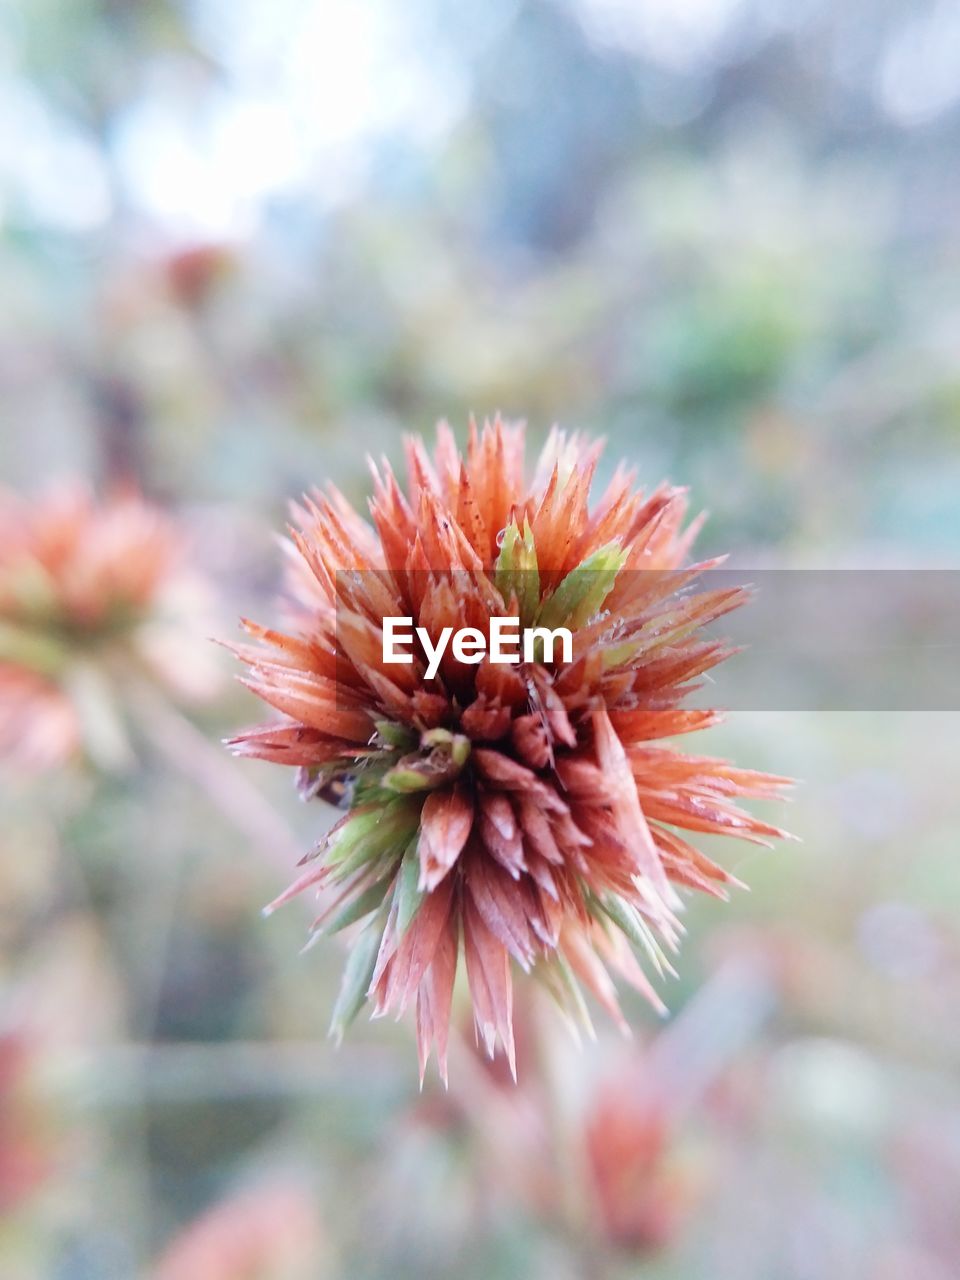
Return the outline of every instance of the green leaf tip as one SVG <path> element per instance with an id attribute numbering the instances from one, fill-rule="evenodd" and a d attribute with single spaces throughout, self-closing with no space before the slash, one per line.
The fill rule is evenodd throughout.
<path id="1" fill-rule="evenodd" d="M 544 600 L 540 607 L 537 619 L 538 624 L 554 628 L 562 625 L 574 629 L 585 624 L 599 611 L 614 585 L 616 578 L 626 559 L 628 553 L 616 542 L 611 542 L 598 549 L 565 576 L 551 595 Z"/>

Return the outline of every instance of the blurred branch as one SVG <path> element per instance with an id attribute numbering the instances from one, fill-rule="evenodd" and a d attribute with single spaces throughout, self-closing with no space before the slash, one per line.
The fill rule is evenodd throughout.
<path id="1" fill-rule="evenodd" d="M 353 1044 L 349 1055 L 338 1055 L 326 1043 L 306 1042 L 269 1043 L 236 1041 L 223 1043 L 133 1043 L 111 1046 L 87 1053 L 65 1054 L 49 1085 L 58 1094 L 80 1095 L 85 1105 L 101 1108 L 142 1106 L 145 1101 L 155 1105 L 271 1097 L 316 1098 L 325 1093 L 369 1103 L 371 1087 L 385 1096 L 407 1097 L 410 1089 L 410 1073 L 391 1050 Z"/>
<path id="2" fill-rule="evenodd" d="M 213 744 L 195 725 L 145 682 L 139 682 L 131 692 L 131 700 L 142 713 L 139 727 L 152 744 L 175 770 L 196 786 L 200 786 L 218 809 L 257 849 L 288 872 L 296 865 L 303 851 L 291 830 L 267 800 L 240 776 L 235 765 L 218 744 Z"/>
<path id="3" fill-rule="evenodd" d="M 754 1038 L 777 1008 L 778 992 L 773 977 L 759 970 L 753 957 L 729 961 L 707 980 L 676 1017 L 666 1024 L 645 1051 L 645 1076 L 666 1112 L 680 1116 L 693 1108 L 724 1069 Z"/>
<path id="4" fill-rule="evenodd" d="M 95 375 L 92 380 L 92 400 L 96 410 L 104 477 L 108 486 L 134 483 L 142 489 L 147 472 L 143 433 L 145 417 L 141 397 L 132 383 L 114 376 Z"/>

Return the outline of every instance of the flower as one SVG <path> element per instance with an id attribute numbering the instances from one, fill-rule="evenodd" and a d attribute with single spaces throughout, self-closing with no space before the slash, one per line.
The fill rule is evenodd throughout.
<path id="1" fill-rule="evenodd" d="M 56 1120 L 44 1105 L 36 1081 L 41 1053 L 40 1046 L 28 1035 L 12 1029 L 0 1031 L 0 1212 L 9 1212 L 43 1186 L 55 1169 L 58 1145 Z"/>
<path id="2" fill-rule="evenodd" d="M 630 1251 L 645 1252 L 659 1249 L 676 1239 L 707 1187 L 707 1162 L 693 1143 L 684 1142 L 675 1131 L 675 1122 L 660 1097 L 645 1097 L 642 1067 L 600 1083 L 590 1102 L 584 1122 L 584 1139 L 592 1194 L 602 1231 L 610 1242 Z"/>
<path id="3" fill-rule="evenodd" d="M 434 1043 L 444 1080 L 453 984 L 462 949 L 477 1032 L 491 1057 L 499 1039 L 515 1074 L 512 1001 L 513 964 L 537 977 L 571 1016 L 590 1026 L 580 983 L 624 1026 L 610 969 L 663 1009 L 636 953 L 662 972 L 679 936 L 680 886 L 722 895 L 734 878 L 693 846 L 681 832 L 732 834 L 760 844 L 785 833 L 736 806 L 736 796 L 775 796 L 786 780 L 677 750 L 661 741 L 715 723 L 717 712 L 683 707 L 692 680 L 728 655 L 722 641 L 697 637 L 699 628 L 743 602 L 741 587 L 677 595 L 710 563 L 683 567 L 698 524 L 683 530 L 685 491 L 662 486 L 649 495 L 634 491 L 634 476 L 621 467 L 594 508 L 587 503 L 600 447 L 553 432 L 531 488 L 524 482 L 523 429 L 497 421 L 471 431 L 465 460 L 442 423 L 433 461 L 418 438 L 406 440 L 409 486 L 404 495 L 388 464 L 374 471 L 371 528 L 333 487 L 298 506 L 290 544 L 293 624 L 286 633 L 244 623 L 258 643 L 234 649 L 249 668 L 248 687 L 284 716 L 230 740 L 235 752 L 299 768 L 301 793 L 333 800 L 348 811 L 306 857 L 304 872 L 268 911 L 310 886 L 323 892 L 317 935 L 362 924 L 349 955 L 331 1029 L 337 1037 L 368 999 L 377 1015 L 416 1006 L 421 1075 Z M 408 666 L 384 663 L 382 619 L 409 616 L 432 635 L 506 615 L 573 631 L 572 662 L 465 665 L 447 651 L 436 679 L 427 681 L 421 657 Z"/>
<path id="4" fill-rule="evenodd" d="M 176 1235 L 151 1270 L 150 1280 L 275 1280 L 314 1280 L 327 1273 L 322 1229 L 316 1209 L 316 1198 L 309 1188 L 291 1179 L 275 1179 L 234 1191 L 208 1209 Z"/>
<path id="5" fill-rule="evenodd" d="M 71 485 L 51 490 L 33 501 L 10 492 L 0 493 L 0 755 L 30 770 L 51 768 L 84 751 L 103 764 L 121 764 L 129 752 L 113 688 L 118 678 L 134 669 L 187 696 L 204 694 L 213 678 L 213 668 L 203 652 L 186 643 L 176 619 L 203 599 L 196 579 L 186 571 L 184 539 L 173 521 L 132 492 L 117 494 L 98 505 L 84 485 Z"/>

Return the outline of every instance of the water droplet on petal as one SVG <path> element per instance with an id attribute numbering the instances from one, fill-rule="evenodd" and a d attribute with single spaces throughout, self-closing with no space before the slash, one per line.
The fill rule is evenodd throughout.
<path id="1" fill-rule="evenodd" d="M 502 548 L 507 532 L 507 527 L 504 527 L 497 533 L 495 541 L 498 548 Z"/>

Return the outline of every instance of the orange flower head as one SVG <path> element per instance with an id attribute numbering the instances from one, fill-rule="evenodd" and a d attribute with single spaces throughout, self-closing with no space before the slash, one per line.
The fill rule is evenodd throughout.
<path id="1" fill-rule="evenodd" d="M 171 519 L 132 493 L 120 494 L 98 505 L 84 486 L 56 488 L 36 499 L 0 492 L 0 755 L 28 769 L 50 768 L 85 750 L 104 764 L 120 763 L 128 751 L 111 687 L 120 672 L 137 666 L 183 694 L 202 693 L 212 677 L 213 667 L 202 651 L 183 652 L 183 637 L 175 622 L 177 614 L 196 605 L 202 595 L 193 576 L 185 572 L 183 538 Z"/>
<path id="2" fill-rule="evenodd" d="M 536 976 L 574 1018 L 590 1026 L 580 984 L 623 1026 L 611 970 L 663 1009 L 637 955 L 662 971 L 679 935 L 680 888 L 723 894 L 732 877 L 689 843 L 685 832 L 732 834 L 761 844 L 784 833 L 737 807 L 737 796 L 775 796 L 786 780 L 680 752 L 663 740 L 715 723 L 718 713 L 682 706 L 695 678 L 728 655 L 724 643 L 697 635 L 700 627 L 742 603 L 742 589 L 683 591 L 708 564 L 685 565 L 697 524 L 683 530 L 686 502 L 682 489 L 635 492 L 633 475 L 621 467 L 596 505 L 588 501 L 600 447 L 553 432 L 531 486 L 524 478 L 523 429 L 497 421 L 471 430 L 465 459 L 442 423 L 433 460 L 419 439 L 406 440 L 408 487 L 404 494 L 388 464 L 373 469 L 372 526 L 334 489 L 315 493 L 296 509 L 289 553 L 295 611 L 286 633 L 244 623 L 258 643 L 235 650 L 250 669 L 247 685 L 284 717 L 231 740 L 238 753 L 297 767 L 303 793 L 331 799 L 347 811 L 304 861 L 304 872 L 270 909 L 312 885 L 322 892 L 316 933 L 356 929 L 331 1027 L 337 1037 L 367 1001 L 378 1015 L 415 1005 L 421 1070 L 435 1044 L 443 1078 L 455 974 L 463 954 L 477 1032 L 491 1057 L 499 1039 L 515 1072 L 512 1020 L 513 965 Z M 573 640 L 567 661 L 541 643 L 512 664 L 445 648 L 432 677 L 430 655 L 447 628 L 489 632 L 491 619 L 510 616 L 525 627 L 566 628 Z M 411 663 L 386 661 L 385 618 L 407 618 L 431 641 L 414 641 Z"/>

